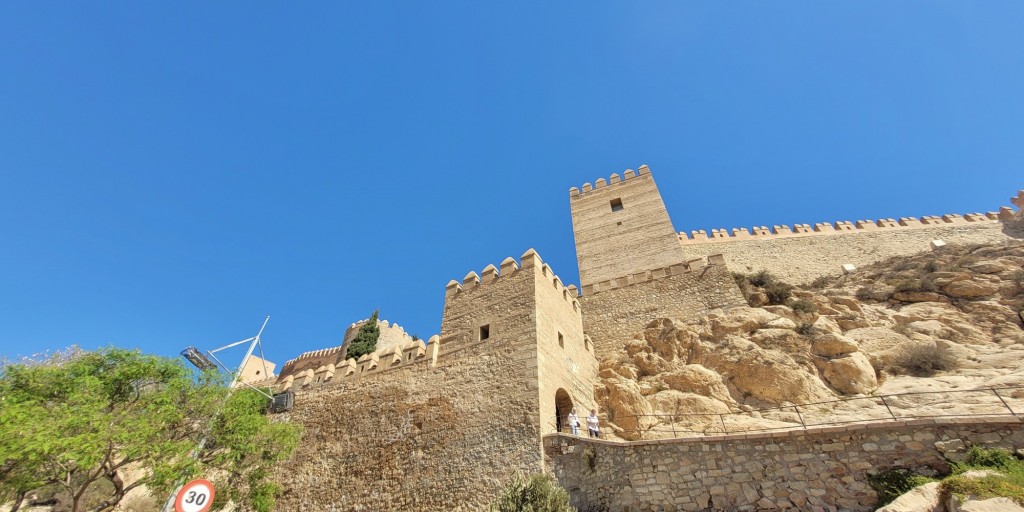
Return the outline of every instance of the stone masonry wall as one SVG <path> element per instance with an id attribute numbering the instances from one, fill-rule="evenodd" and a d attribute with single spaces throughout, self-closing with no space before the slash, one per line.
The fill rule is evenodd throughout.
<path id="1" fill-rule="evenodd" d="M 534 472 L 541 470 L 540 427 L 537 421 L 537 390 L 526 381 L 531 369 L 514 344 L 497 345 L 484 342 L 465 345 L 450 353 L 440 355 L 434 368 L 428 359 L 406 366 L 356 379 L 314 384 L 296 392 L 295 407 L 283 416 L 303 425 L 305 432 L 292 459 L 277 468 L 273 479 L 285 487 L 277 509 L 300 512 L 361 511 L 481 511 L 515 471 Z"/>
<path id="2" fill-rule="evenodd" d="M 582 324 L 582 309 L 578 301 L 575 287 L 566 288 L 547 266 L 543 264 L 541 273 L 536 274 L 538 359 L 539 396 L 541 425 L 544 433 L 554 432 L 557 423 L 555 419 L 556 409 L 555 396 L 560 388 L 568 394 L 581 418 L 585 416 L 584 412 L 596 407 L 594 396 L 594 386 L 598 381 L 598 364 L 592 344 L 585 339 Z M 564 423 L 569 411 L 557 411 Z M 559 344 L 559 334 L 563 338 Z"/>
<path id="3" fill-rule="evenodd" d="M 729 271 L 720 258 L 712 258 L 713 263 L 705 266 L 704 261 L 691 261 L 689 266 L 677 265 L 643 277 L 615 280 L 614 287 L 592 290 L 588 286 L 580 298 L 584 313 L 583 317 L 584 329 L 594 343 L 596 354 L 600 358 L 612 352 L 645 328 L 647 324 L 657 318 L 674 318 L 687 320 L 716 308 L 743 306 L 747 304 Z"/>
<path id="4" fill-rule="evenodd" d="M 683 260 L 683 252 L 663 201 L 648 167 L 644 165 L 639 168 L 639 174 L 628 169 L 621 180 L 616 173 L 609 180 L 599 179 L 592 188 L 588 182 L 581 191 L 575 188 L 570 190 L 570 203 L 580 276 L 582 286 L 647 270 L 674 265 Z M 618 200 L 621 209 L 613 211 L 612 200 Z"/>
<path id="5" fill-rule="evenodd" d="M 1024 238 L 1024 229 L 1003 222 L 985 221 L 951 225 L 925 225 L 909 228 L 890 228 L 868 231 L 850 231 L 804 236 L 754 238 L 719 242 L 683 243 L 682 247 L 688 258 L 722 253 L 731 271 L 746 273 L 764 269 L 791 284 L 804 284 L 821 276 L 842 274 L 842 264 L 849 263 L 860 266 L 895 256 L 908 255 L 930 250 L 930 241 L 939 239 L 949 244 L 986 244 Z"/>
<path id="6" fill-rule="evenodd" d="M 631 443 L 597 441 L 556 434 L 545 436 L 546 463 L 580 510 L 616 512 L 733 510 L 740 511 L 800 510 L 813 511 L 834 510 L 873 511 L 878 497 L 868 484 L 867 475 L 898 467 L 932 474 L 945 473 L 949 468 L 943 453 L 960 453 L 971 444 L 1011 449 L 1024 447 L 1024 419 L 1011 417 L 981 419 L 920 420 L 882 424 L 870 424 L 719 438 L 708 437 Z"/>

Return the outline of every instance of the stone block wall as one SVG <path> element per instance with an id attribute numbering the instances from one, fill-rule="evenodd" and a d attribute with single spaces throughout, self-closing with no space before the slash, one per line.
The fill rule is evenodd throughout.
<path id="1" fill-rule="evenodd" d="M 582 406 L 592 406 L 598 363 L 583 336 L 581 310 L 574 288 L 566 287 L 532 249 L 522 256 L 522 265 L 508 257 L 499 269 L 490 264 L 480 276 L 470 271 L 461 284 L 453 281 L 447 288 L 441 335 L 430 339 L 425 353 L 393 351 L 394 362 L 384 348 L 380 361 L 364 355 L 358 364 L 376 362 L 375 369 L 326 379 L 304 379 L 296 390 L 295 407 L 283 418 L 301 423 L 306 431 L 293 459 L 277 468 L 274 479 L 286 487 L 279 508 L 298 511 L 362 510 L 369 511 L 412 510 L 461 511 L 482 510 L 515 472 L 530 473 L 543 471 L 542 432 L 552 432 L 555 392 L 566 389 Z"/>
<path id="2" fill-rule="evenodd" d="M 868 475 L 894 468 L 908 468 L 925 473 L 943 473 L 949 470 L 945 455 L 959 453 L 972 444 L 1010 449 L 1024 448 L 1024 419 L 1011 417 L 921 420 L 857 425 L 739 436 L 695 438 L 628 443 L 592 440 L 557 434 L 545 436 L 546 465 L 571 495 L 574 504 L 582 510 L 629 512 L 657 510 L 699 511 L 708 510 L 764 511 L 777 510 L 830 510 L 873 511 L 878 497 L 868 483 Z"/>
<path id="3" fill-rule="evenodd" d="M 816 232 L 812 231 L 782 236 L 775 235 L 727 238 L 708 241 L 681 239 L 681 246 L 688 257 L 699 257 L 722 253 L 731 271 L 745 273 L 766 270 L 790 284 L 804 284 L 824 275 L 842 275 L 842 264 L 850 263 L 856 266 L 862 266 L 896 256 L 906 256 L 930 250 L 930 241 L 939 239 L 949 244 L 989 244 L 1024 238 L 1024 228 L 1010 223 L 983 218 L 968 222 L 961 216 L 957 221 L 945 222 L 940 219 L 934 223 L 902 226 L 898 224 L 868 229 L 835 230 Z"/>
<path id="4" fill-rule="evenodd" d="M 582 309 L 577 297 L 578 293 L 574 286 L 566 287 L 547 265 L 541 265 L 541 272 L 536 274 L 538 388 L 542 431 L 546 433 L 553 432 L 558 424 L 555 418 L 556 413 L 564 424 L 571 407 L 575 407 L 580 418 L 586 416 L 584 412 L 596 407 L 594 396 L 594 386 L 598 381 L 598 363 L 592 343 L 584 336 L 582 314 Z M 555 402 L 561 390 L 571 402 L 571 406 Z"/>
<path id="5" fill-rule="evenodd" d="M 683 252 L 663 201 L 648 167 L 640 166 L 638 174 L 628 169 L 622 178 L 614 173 L 609 180 L 598 179 L 593 186 L 585 184 L 581 190 L 574 188 L 570 190 L 570 202 L 577 256 L 582 286 L 651 269 L 671 266 L 683 261 Z"/>
<path id="6" fill-rule="evenodd" d="M 526 380 L 531 369 L 514 346 L 479 343 L 465 345 L 450 353 L 440 355 L 435 366 L 427 359 L 381 373 L 368 374 L 360 378 L 312 384 L 296 392 L 295 407 L 278 417 L 299 423 L 306 429 L 294 456 L 276 469 L 273 479 L 285 487 L 277 509 L 300 512 L 351 511 L 481 511 L 515 471 L 534 472 L 542 470 L 536 389 Z"/>
<path id="7" fill-rule="evenodd" d="M 688 320 L 714 309 L 748 305 L 721 257 L 711 257 L 708 262 L 699 258 L 683 264 L 626 277 L 584 288 L 580 301 L 583 308 L 584 331 L 592 340 L 599 358 L 611 353 L 644 329 L 649 322 L 662 317 Z"/>

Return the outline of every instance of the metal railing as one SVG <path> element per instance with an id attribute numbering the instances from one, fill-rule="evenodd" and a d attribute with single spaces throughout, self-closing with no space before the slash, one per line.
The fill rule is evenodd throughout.
<path id="1" fill-rule="evenodd" d="M 849 398 L 725 413 L 691 413 L 627 415 L 608 418 L 616 426 L 615 433 L 638 439 L 662 439 L 682 437 L 717 436 L 804 429 L 855 424 L 937 418 L 959 418 L 1005 416 L 1020 416 L 1024 411 L 1024 386 L 1004 386 L 961 390 L 925 391 Z M 572 433 L 564 418 L 559 420 L 550 425 L 562 433 Z M 622 429 L 622 424 L 636 424 L 634 429 Z M 586 426 L 581 424 L 580 435 L 586 436 Z"/>

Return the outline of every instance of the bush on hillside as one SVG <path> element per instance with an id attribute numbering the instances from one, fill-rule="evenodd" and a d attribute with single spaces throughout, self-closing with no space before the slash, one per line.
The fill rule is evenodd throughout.
<path id="1" fill-rule="evenodd" d="M 521 475 L 515 475 L 489 507 L 491 512 L 576 512 L 575 508 L 570 505 L 568 492 L 557 483 L 553 478 L 545 474 L 534 474 L 528 477 Z"/>

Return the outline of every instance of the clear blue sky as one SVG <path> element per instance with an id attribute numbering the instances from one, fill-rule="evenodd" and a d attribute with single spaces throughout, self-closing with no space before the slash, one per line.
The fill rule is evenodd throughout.
<path id="1" fill-rule="evenodd" d="M 424 338 L 439 330 L 445 283 L 534 246 L 568 284 L 577 281 L 567 190 L 648 162 L 678 230 L 996 210 L 1024 181 L 1024 2 L 674 2 L 635 3 L 331 2 L 315 6 L 258 2 L 3 2 L 0 17 L 0 354 L 10 356 L 75 344 L 90 348 L 111 344 L 171 355 L 190 343 L 208 348 L 253 335 L 265 314 L 273 315 L 264 337 L 270 358 L 281 362 L 303 351 L 338 345 L 346 326 L 380 306 L 382 315 Z"/>

